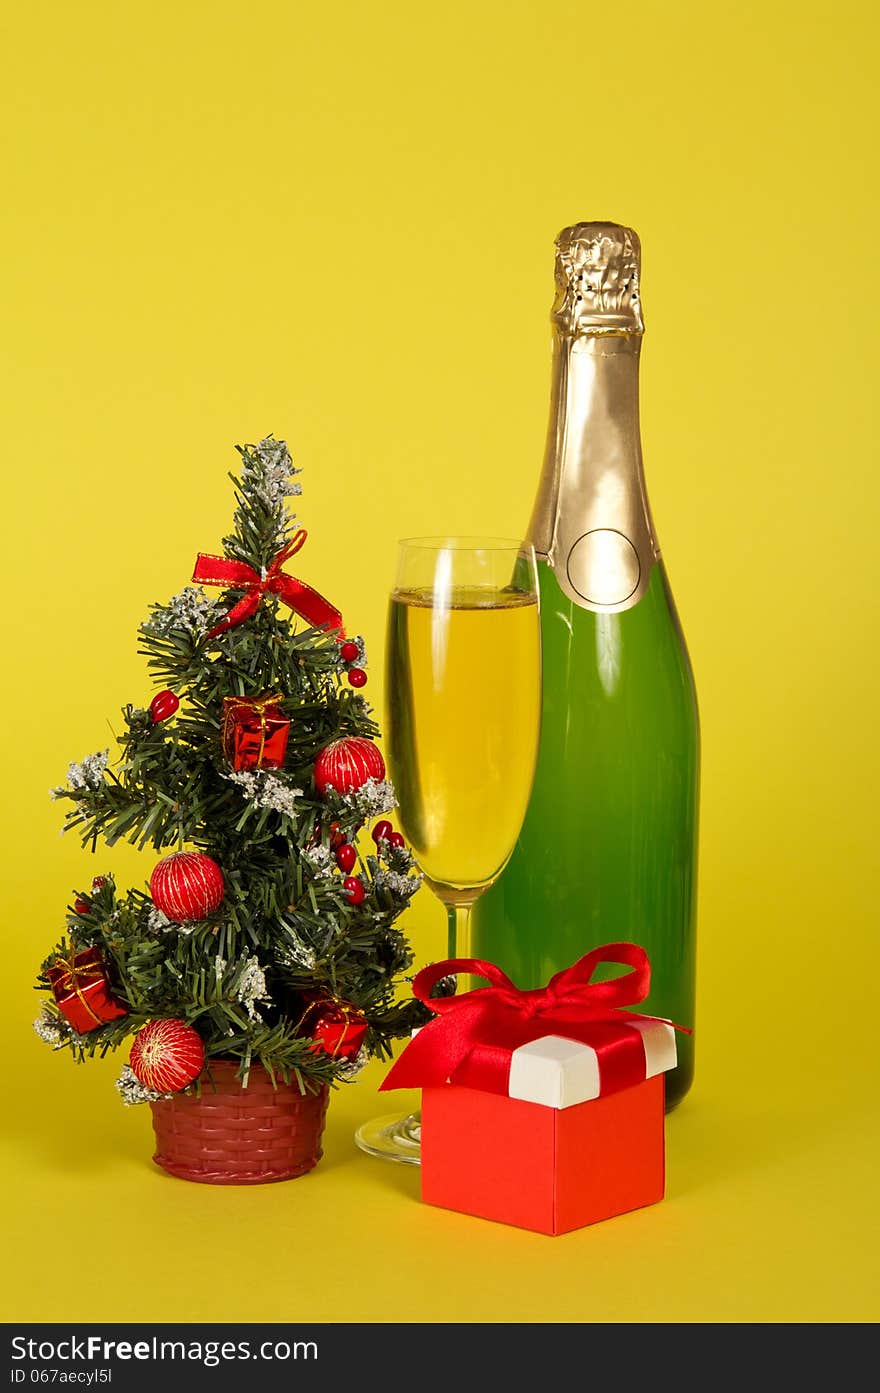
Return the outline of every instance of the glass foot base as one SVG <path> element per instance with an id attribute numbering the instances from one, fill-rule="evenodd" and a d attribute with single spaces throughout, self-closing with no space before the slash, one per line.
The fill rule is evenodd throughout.
<path id="1" fill-rule="evenodd" d="M 372 1119 L 362 1125 L 355 1134 L 355 1141 L 359 1148 L 370 1155 L 398 1163 L 420 1166 L 420 1143 L 421 1123 L 419 1113 L 404 1115 L 391 1114 Z"/>

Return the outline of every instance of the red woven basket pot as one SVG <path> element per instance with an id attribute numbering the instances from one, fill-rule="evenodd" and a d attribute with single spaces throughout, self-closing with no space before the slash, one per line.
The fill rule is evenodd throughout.
<path id="1" fill-rule="evenodd" d="M 327 1086 L 312 1094 L 302 1094 L 296 1083 L 272 1082 L 261 1065 L 252 1067 L 246 1089 L 237 1076 L 238 1063 L 217 1059 L 210 1064 L 210 1073 L 202 1081 L 201 1096 L 182 1094 L 151 1104 L 157 1147 L 153 1160 L 170 1174 L 183 1179 L 210 1184 L 256 1184 L 292 1179 L 312 1169 L 322 1156 L 321 1142 L 328 1101 Z"/>

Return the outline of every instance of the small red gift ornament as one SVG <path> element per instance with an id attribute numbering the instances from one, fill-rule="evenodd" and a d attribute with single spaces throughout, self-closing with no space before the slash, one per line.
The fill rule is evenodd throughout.
<path id="1" fill-rule="evenodd" d="M 259 768 L 278 769 L 283 767 L 285 758 L 291 722 L 284 714 L 279 704 L 282 699 L 281 694 L 273 693 L 258 699 L 228 697 L 224 699 L 221 738 L 223 753 L 235 772 Z"/>
<path id="2" fill-rule="evenodd" d="M 422 1197 L 428 1203 L 550 1234 L 558 1234 L 659 1201 L 664 1194 L 664 1072 L 676 1064 L 675 1029 L 671 1022 L 621 1009 L 645 1000 L 651 971 L 645 950 L 629 943 L 617 943 L 593 950 L 568 969 L 555 975 L 546 988 L 521 991 L 493 964 L 469 959 L 447 960 L 424 969 L 414 978 L 413 993 L 437 1015 L 414 1036 L 381 1087 L 422 1087 L 421 1163 Z M 443 977 L 466 972 L 489 980 L 491 987 L 434 999 L 430 991 Z M 626 964 L 632 971 L 610 981 L 591 982 L 593 971 L 602 963 Z"/>
<path id="3" fill-rule="evenodd" d="M 299 1034 L 313 1038 L 314 1048 L 336 1058 L 352 1060 L 358 1053 L 368 1030 L 368 1022 L 362 1013 L 350 1003 L 331 996 L 316 995 L 310 999 L 298 1026 Z"/>
<path id="4" fill-rule="evenodd" d="M 110 991 L 104 962 L 99 948 L 90 948 L 76 955 L 71 948 L 68 958 L 57 956 L 53 967 L 48 969 L 47 974 L 56 1003 L 69 1024 L 80 1034 L 88 1033 L 99 1025 L 127 1015 L 127 1009 L 114 999 Z"/>

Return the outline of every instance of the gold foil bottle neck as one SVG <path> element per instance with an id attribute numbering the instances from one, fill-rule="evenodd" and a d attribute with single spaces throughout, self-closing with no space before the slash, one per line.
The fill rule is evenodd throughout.
<path id="1" fill-rule="evenodd" d="M 630 228 L 610 222 L 584 222 L 565 228 L 556 238 L 556 297 L 552 312 L 553 322 L 567 334 L 641 334 L 644 329 L 639 291 L 640 271 L 640 244 L 637 234 Z"/>
<path id="2" fill-rule="evenodd" d="M 566 227 L 556 240 L 556 299 L 552 316 L 555 330 L 550 419 L 545 460 L 529 531 L 537 555 L 551 565 L 562 594 L 577 606 L 603 615 L 632 609 L 646 592 L 659 554 L 644 483 L 639 426 L 638 375 L 643 325 L 639 293 L 640 249 L 636 232 L 617 224 L 589 222 Z"/>

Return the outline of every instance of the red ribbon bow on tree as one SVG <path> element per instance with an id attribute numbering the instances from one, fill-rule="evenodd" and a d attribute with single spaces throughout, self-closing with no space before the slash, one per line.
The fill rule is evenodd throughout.
<path id="1" fill-rule="evenodd" d="M 605 945 L 586 954 L 571 967 L 555 974 L 544 989 L 519 990 L 496 965 L 477 959 L 451 959 L 431 965 L 416 974 L 412 992 L 437 1015 L 414 1036 L 380 1088 L 439 1086 L 449 1081 L 506 1094 L 513 1049 L 552 1033 L 590 1045 L 597 1051 L 604 1092 L 612 1092 L 644 1079 L 645 1055 L 641 1034 L 632 1024 L 663 1019 L 619 1009 L 645 1000 L 650 986 L 650 964 L 645 950 L 635 944 L 624 942 Z M 464 972 L 485 978 L 494 985 L 449 997 L 431 998 L 430 991 L 445 976 Z M 592 973 L 602 962 L 627 965 L 633 970 L 607 982 L 591 982 Z"/>
<path id="2" fill-rule="evenodd" d="M 206 637 L 210 639 L 250 618 L 257 610 L 267 593 L 276 595 L 280 600 L 314 627 L 337 629 L 344 634 L 341 613 L 314 589 L 282 570 L 284 563 L 301 549 L 307 538 L 306 529 L 299 529 L 292 538 L 277 554 L 269 567 L 260 572 L 245 562 L 229 558 L 199 553 L 192 578 L 199 584 L 242 590 L 246 592 L 221 622 L 208 631 Z"/>

